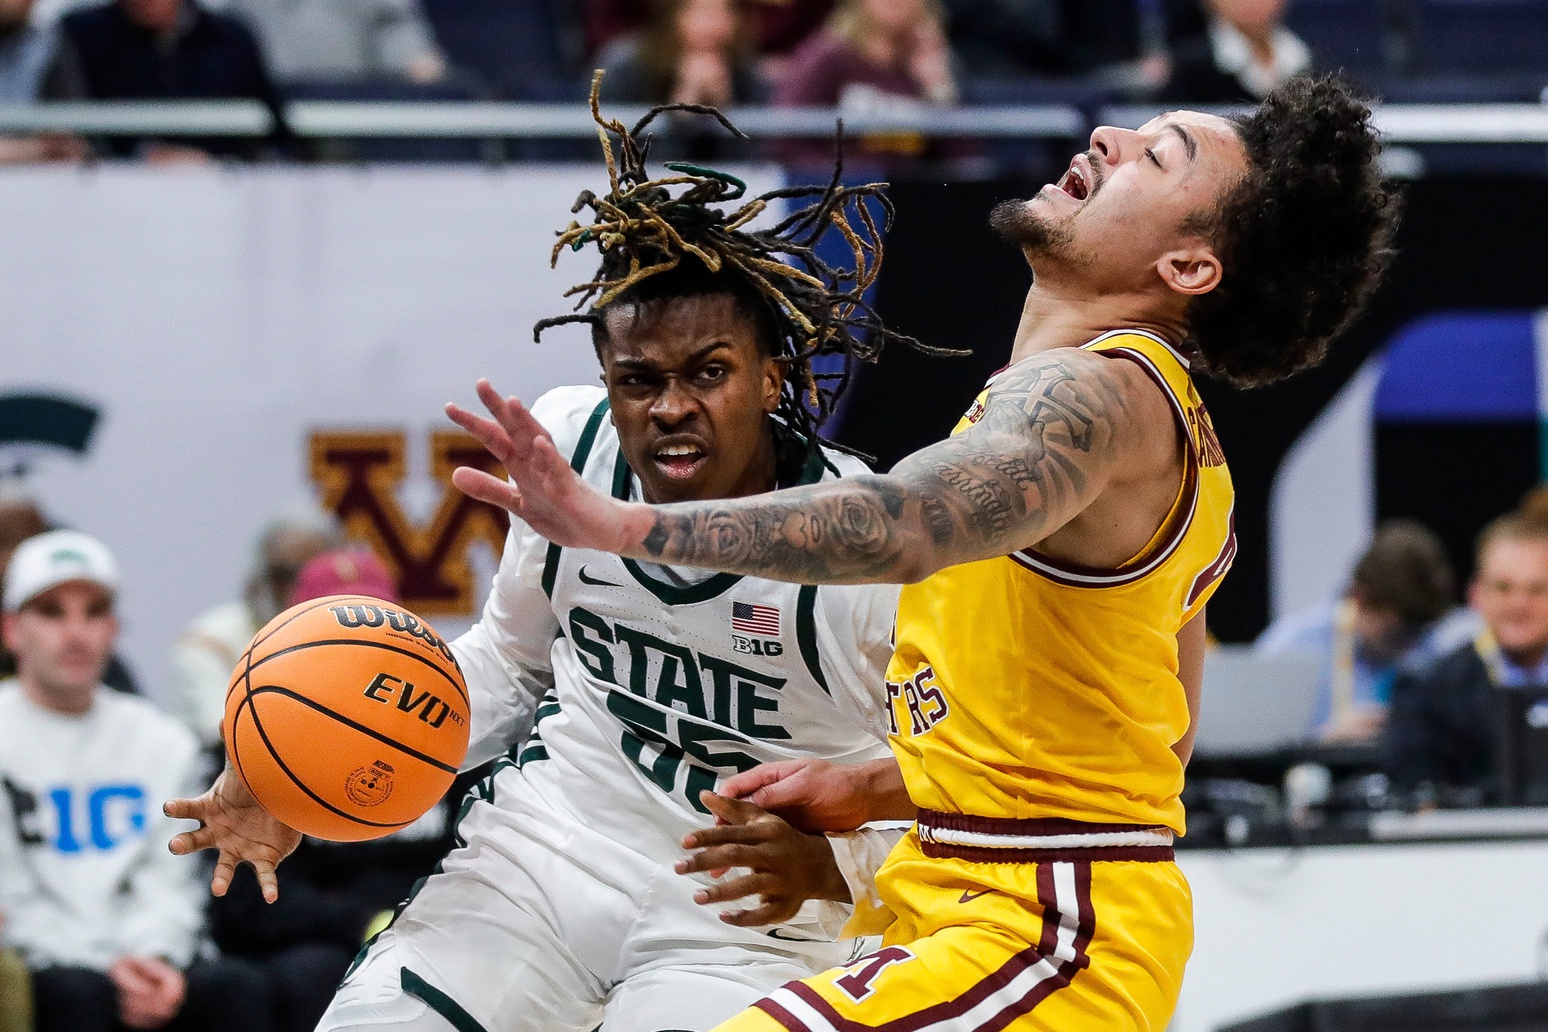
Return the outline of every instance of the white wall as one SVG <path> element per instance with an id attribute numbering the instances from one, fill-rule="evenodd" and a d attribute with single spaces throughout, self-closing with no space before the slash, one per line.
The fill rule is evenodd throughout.
<path id="1" fill-rule="evenodd" d="M 1355 562 L 1369 543 L 1374 524 L 1373 403 L 1382 368 L 1379 354 L 1368 361 L 1290 449 L 1276 477 L 1271 498 L 1270 531 L 1271 617 L 1328 602 L 1342 592 Z"/>

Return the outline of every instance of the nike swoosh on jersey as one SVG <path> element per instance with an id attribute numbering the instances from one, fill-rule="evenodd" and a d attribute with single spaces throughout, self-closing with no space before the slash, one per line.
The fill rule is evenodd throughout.
<path id="1" fill-rule="evenodd" d="M 596 586 L 613 587 L 618 587 L 622 586 L 616 583 L 590 577 L 587 573 L 587 568 L 583 565 L 580 569 L 578 576 L 580 581 L 584 584 Z"/>
<path id="2" fill-rule="evenodd" d="M 766 934 L 770 937 L 782 941 L 808 943 L 821 942 L 826 940 L 804 938 L 798 937 L 783 933 L 780 928 L 772 928 Z"/>
<path id="3" fill-rule="evenodd" d="M 973 892 L 969 890 L 964 890 L 959 899 L 959 903 L 965 904 L 974 899 L 993 893 L 998 890 L 989 889 L 977 892 Z"/>

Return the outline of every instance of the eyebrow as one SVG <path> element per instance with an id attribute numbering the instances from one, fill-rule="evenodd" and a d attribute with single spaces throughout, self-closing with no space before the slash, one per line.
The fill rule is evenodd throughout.
<path id="1" fill-rule="evenodd" d="M 729 342 L 721 340 L 705 346 L 687 357 L 685 364 L 689 365 L 703 361 L 709 357 L 717 350 L 731 347 Z M 639 369 L 652 370 L 659 368 L 657 364 L 646 359 L 626 358 L 616 358 L 611 362 L 614 366 L 637 370 Z"/>
<path id="2" fill-rule="evenodd" d="M 1193 136 L 1177 123 L 1168 123 L 1165 128 L 1175 131 L 1182 139 L 1186 154 L 1189 162 L 1193 162 L 1197 155 L 1197 143 Z"/>

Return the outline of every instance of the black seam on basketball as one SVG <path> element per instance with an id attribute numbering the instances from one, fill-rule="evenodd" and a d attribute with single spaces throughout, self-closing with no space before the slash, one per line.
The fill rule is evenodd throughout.
<path id="1" fill-rule="evenodd" d="M 295 700 L 346 725 L 425 763 L 455 776 L 458 772 L 458 768 L 433 758 L 398 742 L 367 726 L 357 722 L 291 689 L 276 685 L 264 685 L 250 693 L 249 699 L 259 694 L 277 693 Z"/>
<path id="2" fill-rule="evenodd" d="M 263 728 L 255 707 L 251 703 L 251 692 L 243 704 L 249 707 L 250 716 L 255 728 L 272 758 L 286 776 L 311 799 L 325 809 L 347 820 L 369 827 L 397 829 L 408 826 L 413 820 L 392 823 L 372 822 L 348 813 L 334 806 L 320 797 L 298 778 L 294 774 L 276 751 Z"/>
<path id="3" fill-rule="evenodd" d="M 251 674 L 251 660 L 254 649 L 270 638 L 296 619 L 305 614 L 325 605 L 325 600 L 317 600 L 317 605 L 310 605 L 289 617 L 282 623 L 265 634 L 260 630 L 261 637 L 255 636 L 249 643 L 245 651 L 239 658 L 237 666 L 247 665 L 243 675 Z M 231 692 L 230 685 L 225 697 L 229 700 Z M 247 687 L 250 691 L 250 682 Z"/>
<path id="4" fill-rule="evenodd" d="M 342 639 L 327 639 L 305 642 L 270 653 L 249 667 L 249 671 L 273 659 L 292 653 L 310 648 L 329 645 L 350 645 L 382 649 L 408 657 L 422 663 L 446 680 L 458 693 L 466 704 L 470 707 L 471 703 L 465 688 L 449 677 L 443 669 L 426 657 L 415 652 L 383 642 L 350 638 Z"/>
<path id="5" fill-rule="evenodd" d="M 240 758 L 237 742 L 238 737 L 237 730 L 242 707 L 250 705 L 250 693 L 238 705 L 236 712 L 232 715 L 231 724 L 231 740 L 228 746 L 232 762 L 243 784 L 256 799 L 256 793 L 252 793 L 252 786 L 246 777 Z"/>
<path id="6" fill-rule="evenodd" d="M 314 600 L 316 604 L 310 605 L 288 617 L 285 621 L 259 638 L 255 636 L 254 640 L 250 643 L 249 650 L 261 644 L 266 641 L 292 622 L 305 614 L 333 603 L 340 597 L 355 598 L 353 597 L 367 598 L 371 596 L 345 595 L 347 596 L 330 596 L 322 599 Z"/>

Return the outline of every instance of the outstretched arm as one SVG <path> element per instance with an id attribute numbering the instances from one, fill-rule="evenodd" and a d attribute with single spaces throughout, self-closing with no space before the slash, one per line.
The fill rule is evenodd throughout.
<path id="1" fill-rule="evenodd" d="M 947 566 L 1006 554 L 1041 541 L 1084 510 L 1123 469 L 1146 451 L 1147 414 L 1160 397 L 1136 366 L 1075 349 L 1063 348 L 1023 360 L 1002 375 L 987 396 L 983 416 L 970 430 L 905 458 L 887 475 L 861 476 L 757 496 L 655 506 L 618 502 L 580 482 L 524 407 L 481 381 L 479 392 L 494 421 L 448 405 L 449 416 L 480 439 L 504 464 L 514 485 L 469 468 L 459 469 L 453 478 L 458 487 L 476 498 L 507 508 L 557 544 L 617 552 L 630 557 L 805 583 L 913 582 Z"/>

